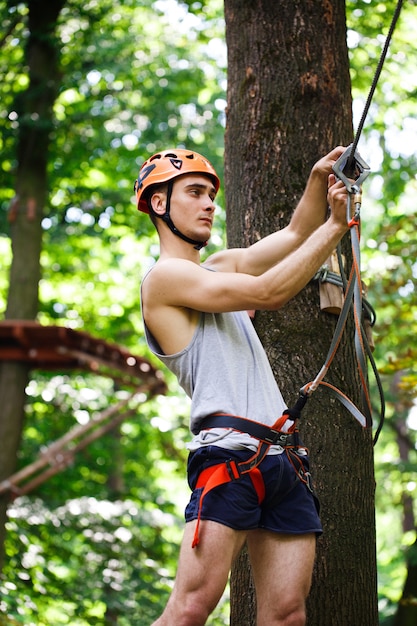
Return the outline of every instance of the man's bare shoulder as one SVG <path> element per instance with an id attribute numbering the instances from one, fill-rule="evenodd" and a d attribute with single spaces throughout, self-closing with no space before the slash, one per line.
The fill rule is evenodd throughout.
<path id="1" fill-rule="evenodd" d="M 203 272 L 199 265 L 187 260 L 175 258 L 170 258 L 162 261 L 158 261 L 144 279 L 142 285 L 142 312 L 148 328 L 165 354 L 173 354 L 182 350 L 190 342 L 198 321 L 198 313 L 187 306 L 187 292 L 191 285 L 199 284 L 194 274 Z"/>
<path id="2" fill-rule="evenodd" d="M 181 301 L 184 295 L 184 290 L 190 289 L 202 280 L 202 272 L 205 272 L 200 265 L 188 260 L 180 258 L 169 258 L 162 260 L 158 260 L 152 269 L 145 277 L 142 283 L 142 292 L 143 300 L 152 305 L 164 304 L 183 305 Z"/>
<path id="3" fill-rule="evenodd" d="M 207 258 L 202 265 L 202 267 L 215 271 L 224 272 L 239 272 L 239 264 L 245 253 L 245 249 L 236 248 L 232 248 L 217 252 Z"/>
<path id="4" fill-rule="evenodd" d="M 145 276 L 144 283 L 148 286 L 168 282 L 180 280 L 185 276 L 196 271 L 201 266 L 191 261 L 180 258 L 168 258 L 166 259 L 157 261 L 150 272 Z"/>
<path id="5" fill-rule="evenodd" d="M 223 251 L 217 252 L 207 258 L 203 263 L 199 264 L 187 259 L 172 257 L 157 261 L 151 272 L 146 276 L 147 289 L 151 284 L 153 286 L 167 283 L 171 284 L 181 282 L 185 279 L 201 276 L 201 272 L 208 269 L 219 272 L 236 272 L 239 260 L 243 251 L 240 249 L 229 249 Z"/>

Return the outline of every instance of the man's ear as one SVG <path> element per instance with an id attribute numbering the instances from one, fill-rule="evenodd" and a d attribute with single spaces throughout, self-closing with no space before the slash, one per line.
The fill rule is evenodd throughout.
<path id="1" fill-rule="evenodd" d="M 166 210 L 166 193 L 162 191 L 157 191 L 153 193 L 150 199 L 151 205 L 154 212 L 159 215 L 163 215 Z"/>

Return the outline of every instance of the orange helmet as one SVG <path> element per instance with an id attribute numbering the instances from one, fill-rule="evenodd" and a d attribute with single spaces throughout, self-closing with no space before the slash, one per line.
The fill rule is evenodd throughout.
<path id="1" fill-rule="evenodd" d="M 179 176 L 186 174 L 202 174 L 209 175 L 212 180 L 217 194 L 220 185 L 220 181 L 213 167 L 207 159 L 198 153 L 184 149 L 173 149 L 157 153 L 146 160 L 140 169 L 134 188 L 137 198 L 137 209 L 149 214 L 149 209 L 145 191 L 149 189 L 152 185 L 165 183 Z"/>

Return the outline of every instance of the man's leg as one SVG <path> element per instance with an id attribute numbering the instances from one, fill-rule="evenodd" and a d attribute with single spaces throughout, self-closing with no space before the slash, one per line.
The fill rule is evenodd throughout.
<path id="1" fill-rule="evenodd" d="M 261 530 L 249 531 L 247 539 L 249 554 L 252 566 L 257 598 L 257 626 L 304 626 L 306 622 L 305 607 L 305 601 L 310 589 L 315 554 L 316 538 L 314 534 L 298 535 L 279 534 Z"/>
<path id="2" fill-rule="evenodd" d="M 190 522 L 186 524 L 185 530 L 180 552 L 177 574 L 173 590 L 162 616 L 152 626 L 203 626 L 220 599 L 226 586 L 231 566 L 246 538 L 246 531 L 235 531 L 228 527 L 215 522 L 206 520 L 201 522 L 200 533 L 200 542 L 196 548 L 191 548 L 196 522 Z"/>

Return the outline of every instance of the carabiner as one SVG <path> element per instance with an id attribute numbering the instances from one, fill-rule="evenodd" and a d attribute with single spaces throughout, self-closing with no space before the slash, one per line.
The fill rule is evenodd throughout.
<path id="1" fill-rule="evenodd" d="M 357 193 L 357 189 L 359 189 L 362 182 L 366 179 L 370 172 L 370 166 L 365 162 L 357 151 L 352 155 L 351 153 L 353 144 L 350 144 L 344 152 L 335 163 L 332 168 L 334 173 L 345 185 L 349 193 Z"/>

